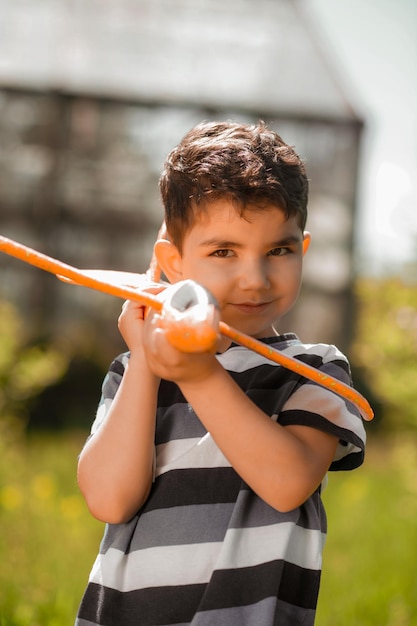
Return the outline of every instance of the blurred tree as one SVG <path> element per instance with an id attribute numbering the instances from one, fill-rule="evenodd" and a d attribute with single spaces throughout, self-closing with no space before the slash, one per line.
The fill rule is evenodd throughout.
<path id="1" fill-rule="evenodd" d="M 31 405 L 28 428 L 32 430 L 51 430 L 80 429 L 89 430 L 93 421 L 100 397 L 101 386 L 105 373 L 105 369 L 98 361 L 98 357 L 91 353 L 84 354 L 78 351 L 71 358 L 64 376 L 42 390 L 33 400 Z"/>
<path id="2" fill-rule="evenodd" d="M 108 364 L 106 356 L 102 354 L 93 340 L 93 334 L 82 325 L 74 332 L 58 341 L 45 340 L 40 337 L 29 337 L 23 322 L 13 305 L 8 302 L 0 301 L 0 437 L 4 437 L 6 432 L 16 432 L 16 425 L 25 430 L 56 430 L 80 428 L 88 429 L 92 422 L 99 398 L 101 385 Z"/>
<path id="3" fill-rule="evenodd" d="M 387 429 L 404 430 L 417 429 L 417 291 L 415 285 L 407 284 L 398 278 L 360 279 L 357 284 L 358 314 L 356 336 L 351 352 L 352 365 L 361 374 L 361 378 L 378 400 L 380 407 L 378 411 L 383 419 L 383 427 Z"/>
<path id="4" fill-rule="evenodd" d="M 13 306 L 7 302 L 0 302 L 0 419 L 5 420 L 19 418 L 26 422 L 31 401 L 39 394 L 41 390 L 63 377 L 68 367 L 68 357 L 53 345 L 47 345 L 43 346 L 39 343 L 29 343 L 22 322 Z"/>

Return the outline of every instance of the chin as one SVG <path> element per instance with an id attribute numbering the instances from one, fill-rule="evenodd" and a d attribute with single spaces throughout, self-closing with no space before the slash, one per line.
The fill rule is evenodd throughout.
<path id="1" fill-rule="evenodd" d="M 256 339 L 260 339 L 272 336 L 276 334 L 273 329 L 274 328 L 269 327 L 265 329 L 259 329 L 259 326 L 254 325 L 242 324 L 231 325 L 235 328 L 241 332 L 252 337 Z"/>

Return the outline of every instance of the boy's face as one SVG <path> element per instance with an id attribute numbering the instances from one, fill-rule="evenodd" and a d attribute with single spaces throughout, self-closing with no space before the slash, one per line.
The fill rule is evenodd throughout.
<path id="1" fill-rule="evenodd" d="M 192 279 L 206 287 L 218 300 L 222 321 L 254 337 L 261 338 L 275 334 L 271 325 L 291 309 L 298 296 L 301 279 L 303 255 L 311 239 L 308 233 L 303 233 L 294 217 L 287 219 L 283 211 L 273 205 L 262 209 L 249 205 L 242 218 L 229 200 L 220 199 L 210 203 L 208 210 L 195 217 L 193 225 L 186 233 L 183 241 L 182 254 L 177 256 L 175 280 Z"/>

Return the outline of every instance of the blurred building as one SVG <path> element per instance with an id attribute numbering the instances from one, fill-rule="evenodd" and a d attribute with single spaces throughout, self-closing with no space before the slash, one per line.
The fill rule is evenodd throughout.
<path id="1" fill-rule="evenodd" d="M 147 267 L 162 214 L 156 182 L 166 154 L 191 126 L 204 119 L 265 120 L 305 158 L 311 185 L 309 228 L 314 240 L 306 259 L 304 289 L 298 305 L 279 330 L 296 330 L 304 340 L 333 342 L 347 348 L 352 324 L 352 239 L 355 221 L 356 182 L 362 121 L 351 107 L 331 58 L 331 51 L 321 42 L 306 7 L 307 0 L 181 0 L 45 0 L 38 2 L 0 0 L 0 233 L 78 267 L 106 268 L 144 272 Z M 43 272 L 0 253 L 0 297 L 15 301 L 35 332 L 58 333 L 89 320 L 98 337 L 112 342 L 120 301 L 81 288 L 65 286 Z"/>

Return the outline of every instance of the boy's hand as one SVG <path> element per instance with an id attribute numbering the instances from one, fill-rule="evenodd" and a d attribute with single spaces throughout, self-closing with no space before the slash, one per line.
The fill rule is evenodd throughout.
<path id="1" fill-rule="evenodd" d="M 143 326 L 145 318 L 147 314 L 147 307 L 136 301 L 127 300 L 123 305 L 121 314 L 118 319 L 118 328 L 131 353 L 138 351 L 143 349 Z M 164 291 L 164 287 L 158 287 L 154 286 L 146 289 L 149 293 L 157 294 Z"/>
<path id="2" fill-rule="evenodd" d="M 169 329 L 165 328 L 165 323 L 161 314 L 150 311 L 146 318 L 143 328 L 143 346 L 148 364 L 154 375 L 160 378 L 173 381 L 178 384 L 185 383 L 198 382 L 205 379 L 220 366 L 213 351 L 185 352 L 174 347 L 169 339 Z"/>
<path id="3" fill-rule="evenodd" d="M 177 382 L 196 380 L 207 377 L 210 370 L 219 365 L 213 355 L 219 339 L 219 312 L 217 303 L 210 293 L 194 281 L 183 281 L 165 289 L 152 286 L 147 290 L 158 295 L 164 304 L 161 314 L 134 301 L 125 301 L 119 320 L 119 329 L 131 353 L 145 354 L 147 364 L 156 376 Z"/>

